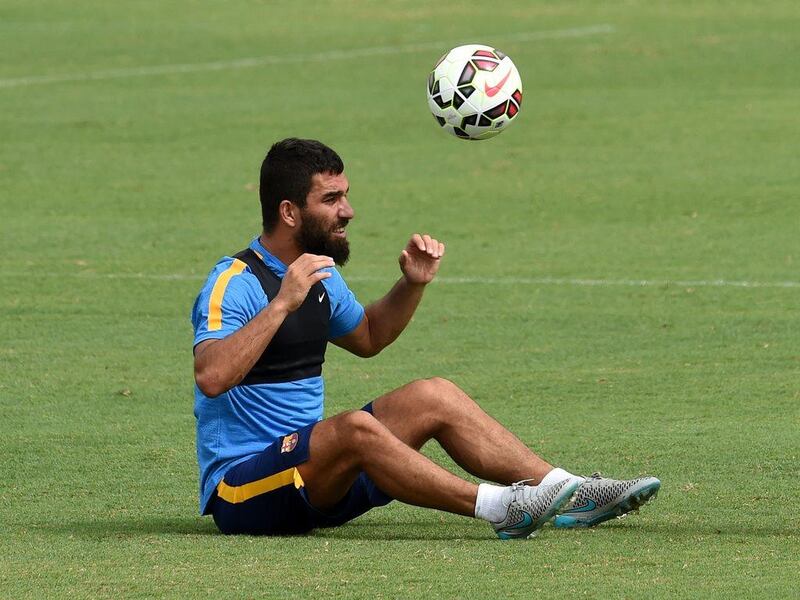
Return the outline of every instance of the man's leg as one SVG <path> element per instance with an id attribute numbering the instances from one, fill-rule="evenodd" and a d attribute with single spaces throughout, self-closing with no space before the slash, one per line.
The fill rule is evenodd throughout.
<path id="1" fill-rule="evenodd" d="M 515 436 L 489 416 L 452 382 L 438 378 L 413 382 L 379 398 L 372 403 L 373 416 L 363 411 L 350 412 L 319 423 L 312 434 L 310 460 L 299 467 L 311 504 L 318 508 L 332 507 L 345 496 L 361 471 L 365 472 L 382 491 L 406 503 L 482 518 L 492 522 L 499 538 L 525 537 L 545 523 L 576 490 L 597 506 L 590 514 L 579 497 L 577 504 L 569 503 L 559 527 L 591 526 L 639 507 L 655 496 L 661 486 L 657 478 L 645 477 L 627 481 L 593 477 L 587 480 L 553 467 L 530 450 Z M 539 486 L 499 488 L 485 484 L 475 486 L 433 463 L 417 451 L 429 439 L 436 439 L 463 469 L 481 478 L 507 485 L 515 481 L 530 479 Z M 532 517 L 525 526 L 510 522 L 510 517 L 518 508 Z"/>
<path id="2" fill-rule="evenodd" d="M 442 510 L 466 516 L 475 516 L 491 522 L 498 536 L 504 539 L 529 537 L 553 516 L 559 507 L 566 503 L 581 483 L 581 478 L 571 477 L 553 485 L 527 486 L 521 485 L 483 490 L 483 501 L 478 486 L 464 480 L 435 464 L 396 436 L 367 411 L 352 411 L 322 421 L 314 426 L 309 441 L 309 459 L 296 467 L 302 477 L 307 499 L 317 509 L 333 508 L 346 496 L 359 475 L 363 471 L 381 491 L 405 503 Z M 492 496 L 493 500 L 487 504 L 486 495 Z"/>
<path id="3" fill-rule="evenodd" d="M 429 439 L 436 439 L 446 452 L 466 471 L 480 478 L 505 485 L 530 478 L 537 485 L 553 467 L 526 447 L 518 438 L 486 413 L 465 393 L 452 382 L 440 377 L 412 382 L 373 401 L 373 414 L 392 434 L 413 448 L 420 449 Z"/>
<path id="4" fill-rule="evenodd" d="M 304 482 L 309 501 L 315 508 L 322 509 L 333 507 L 345 496 L 361 471 L 365 472 L 383 492 L 405 503 L 442 510 L 467 516 L 474 516 L 478 486 L 460 478 L 434 463 L 398 438 L 372 415 L 363 411 L 351 411 L 322 421 L 315 426 L 311 434 L 309 460 L 297 467 Z"/>
<path id="5" fill-rule="evenodd" d="M 382 492 L 405 503 L 442 510 L 466 516 L 474 516 L 491 522 L 498 536 L 504 539 L 528 537 L 554 516 L 557 510 L 567 502 L 583 480 L 570 475 L 555 484 L 532 486 L 519 485 L 500 487 L 484 484 L 479 486 L 464 480 L 434 463 L 395 435 L 373 415 L 363 410 L 345 413 L 322 421 L 314 426 L 309 441 L 309 459 L 296 467 L 303 481 L 306 497 L 313 507 L 323 510 L 334 507 L 345 498 L 361 472 L 365 473 Z M 471 450 L 466 452 L 467 461 L 472 462 Z"/>
<path id="6" fill-rule="evenodd" d="M 414 381 L 373 401 L 374 416 L 400 439 L 417 449 L 430 439 L 436 439 L 454 460 L 467 471 L 483 479 L 505 484 L 530 478 L 537 485 L 547 476 L 543 483 L 550 485 L 572 475 L 561 469 L 555 469 L 531 451 L 516 437 L 483 411 L 479 406 L 454 384 L 442 378 Z M 565 507 L 564 514 L 556 517 L 555 524 L 559 527 L 590 527 L 637 509 L 657 495 L 661 484 L 657 478 L 648 476 L 627 480 L 618 480 L 600 477 L 596 473 L 581 485 L 574 502 Z M 478 506 L 482 506 L 483 483 L 478 496 Z"/>

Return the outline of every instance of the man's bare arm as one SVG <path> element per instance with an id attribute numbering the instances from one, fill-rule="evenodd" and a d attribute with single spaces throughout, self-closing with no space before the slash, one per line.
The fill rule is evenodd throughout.
<path id="1" fill-rule="evenodd" d="M 426 285 L 433 280 L 445 251 L 445 245 L 427 235 L 414 234 L 400 256 L 399 261 L 403 276 L 383 298 L 367 306 L 364 318 L 354 331 L 332 341 L 337 345 L 359 356 L 368 357 L 376 355 L 384 348 L 395 341 L 408 324 L 420 302 Z"/>
<path id="2" fill-rule="evenodd" d="M 288 314 L 300 307 L 313 284 L 332 275 L 319 269 L 335 265 L 331 257 L 305 254 L 290 265 L 282 281 L 279 293 L 258 315 L 234 333 L 220 340 L 206 340 L 195 347 L 194 365 L 195 381 L 202 392 L 209 397 L 216 397 L 238 384 L 252 368 L 282 324 Z"/>

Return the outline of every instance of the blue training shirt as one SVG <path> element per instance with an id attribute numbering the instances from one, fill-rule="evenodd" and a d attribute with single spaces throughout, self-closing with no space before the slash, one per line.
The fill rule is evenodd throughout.
<path id="1" fill-rule="evenodd" d="M 217 397 L 208 397 L 195 385 L 195 399 L 194 412 L 197 423 L 196 439 L 200 478 L 200 512 L 205 515 L 210 497 L 228 469 L 260 452 L 275 439 L 299 428 L 322 419 L 324 394 L 323 377 L 317 376 L 288 382 L 251 385 L 238 385 Z M 193 306 L 191 318 L 194 329 L 194 346 L 207 339 L 222 339 L 238 330 L 265 308 L 269 301 L 256 276 L 242 262 L 225 256 L 212 269 Z M 335 268 L 328 268 L 332 276 L 322 281 L 330 301 L 329 340 L 352 332 L 363 319 L 364 309 Z M 285 274 L 287 266 L 268 252 L 256 237 L 249 246 L 262 257 L 266 265 L 281 279 Z"/>

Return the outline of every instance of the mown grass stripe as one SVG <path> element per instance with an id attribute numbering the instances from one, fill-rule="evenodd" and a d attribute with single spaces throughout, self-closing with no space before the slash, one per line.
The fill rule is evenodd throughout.
<path id="1" fill-rule="evenodd" d="M 9 88 L 59 83 L 104 80 L 123 78 L 233 70 L 285 64 L 312 62 L 324 62 L 400 54 L 439 49 L 445 50 L 449 43 L 440 40 L 412 44 L 345 49 L 339 49 L 316 53 L 287 55 L 272 55 L 196 63 L 155 65 L 102 70 L 82 73 L 67 73 L 44 75 L 34 75 L 16 78 L 0 79 L 0 88 Z M 606 24 L 547 31 L 526 32 L 515 34 L 500 34 L 484 36 L 485 39 L 509 42 L 526 42 L 550 39 L 571 38 L 613 33 L 615 27 Z"/>

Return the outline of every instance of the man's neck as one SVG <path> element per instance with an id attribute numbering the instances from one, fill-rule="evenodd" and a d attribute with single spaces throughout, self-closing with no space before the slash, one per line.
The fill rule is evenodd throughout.
<path id="1" fill-rule="evenodd" d="M 258 240 L 266 250 L 288 267 L 292 263 L 302 254 L 296 243 L 293 239 L 277 235 L 272 235 L 262 232 Z"/>

